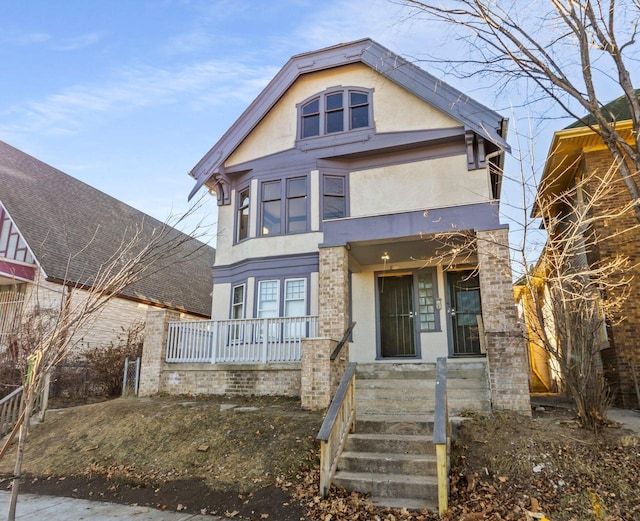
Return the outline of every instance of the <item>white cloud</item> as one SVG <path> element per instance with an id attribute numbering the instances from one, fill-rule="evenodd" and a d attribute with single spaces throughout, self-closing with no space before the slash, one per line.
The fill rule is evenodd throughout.
<path id="1" fill-rule="evenodd" d="M 223 104 L 231 99 L 240 99 L 246 104 L 252 99 L 276 72 L 273 68 L 265 66 L 249 66 L 235 61 L 212 60 L 173 68 L 160 68 L 148 66 L 124 68 L 114 74 L 112 78 L 104 83 L 81 84 L 49 96 L 42 100 L 14 106 L 5 112 L 4 124 L 0 126 L 0 133 L 33 132 L 44 132 L 50 134 L 62 134 L 75 132 L 98 113 L 116 115 L 139 108 L 180 102 L 195 110 L 208 106 Z"/>
<path id="2" fill-rule="evenodd" d="M 14 33 L 10 32 L 0 37 L 0 43 L 19 46 L 27 46 L 41 43 L 49 41 L 51 38 L 51 34 L 40 32 Z"/>
<path id="3" fill-rule="evenodd" d="M 72 51 L 90 46 L 102 40 L 106 33 L 104 32 L 94 32 L 75 37 L 63 39 L 59 42 L 53 45 L 52 48 L 57 51 Z"/>

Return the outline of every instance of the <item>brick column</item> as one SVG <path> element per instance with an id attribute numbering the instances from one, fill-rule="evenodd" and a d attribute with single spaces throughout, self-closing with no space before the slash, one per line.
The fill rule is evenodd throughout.
<path id="1" fill-rule="evenodd" d="M 348 254 L 345 246 L 321 248 L 319 254 L 319 337 L 330 338 L 340 341 L 348 325 L 349 312 L 348 307 L 349 298 L 348 265 Z"/>
<path id="2" fill-rule="evenodd" d="M 338 361 L 330 362 L 330 356 L 348 326 L 349 311 L 348 306 L 348 254 L 345 246 L 321 248 L 319 252 L 319 338 L 303 339 L 301 367 L 301 406 L 306 409 L 324 409 L 328 406 L 344 371 L 348 354 L 347 346 L 344 347 Z"/>
<path id="3" fill-rule="evenodd" d="M 330 356 L 338 341 L 327 338 L 307 338 L 302 340 L 301 379 L 301 408 L 312 410 L 320 410 L 328 407 L 332 397 L 332 376 Z"/>
<path id="4" fill-rule="evenodd" d="M 165 358 L 168 324 L 171 321 L 177 321 L 181 318 L 179 312 L 155 308 L 147 311 L 145 323 L 143 349 L 141 361 L 141 366 L 139 386 L 139 396 L 146 396 L 157 394 L 160 390 L 160 377 Z"/>
<path id="5" fill-rule="evenodd" d="M 511 410 L 530 415 L 530 405 L 528 381 L 528 368 L 525 337 L 517 324 L 516 309 L 513 295 L 508 237 L 508 228 L 498 230 L 477 232 L 478 257 L 480 285 L 490 383 L 493 408 Z"/>

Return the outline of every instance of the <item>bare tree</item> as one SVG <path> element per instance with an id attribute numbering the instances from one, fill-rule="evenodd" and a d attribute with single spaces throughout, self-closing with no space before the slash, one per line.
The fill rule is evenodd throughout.
<path id="1" fill-rule="evenodd" d="M 109 301 L 123 293 L 127 288 L 149 277 L 202 254 L 201 250 L 204 245 L 194 238 L 205 234 L 201 223 L 195 226 L 191 234 L 184 234 L 168 224 L 150 220 L 123 232 L 119 246 L 101 264 L 97 271 L 88 275 L 84 281 L 64 281 L 63 285 L 74 291 L 80 298 L 63 298 L 56 309 L 41 307 L 37 301 L 31 312 L 26 314 L 13 331 L 12 343 L 23 378 L 23 408 L 18 422 L 0 450 L 0 460 L 5 455 L 10 444 L 17 433 L 18 441 L 8 521 L 14 521 L 29 419 L 34 405 L 36 394 L 41 387 L 45 377 L 64 357 L 79 338 L 78 333 L 90 325 Z M 183 223 L 190 218 L 198 205 L 173 222 L 174 226 Z M 76 252 L 68 258 L 67 272 L 71 271 L 75 260 L 81 252 Z M 89 243 L 84 247 L 90 249 L 93 244 Z M 101 231 L 96 230 L 94 239 Z M 37 289 L 34 295 L 37 300 Z"/>
<path id="2" fill-rule="evenodd" d="M 416 0 L 396 0 L 401 4 L 409 6 L 414 10 L 412 16 L 426 15 L 430 19 L 458 29 L 461 39 L 468 44 L 464 59 L 453 59 L 449 56 L 440 56 L 434 60 L 444 64 L 449 72 L 460 77 L 483 75 L 504 88 L 516 80 L 524 80 L 537 91 L 537 96 L 529 96 L 527 102 L 540 98 L 553 100 L 569 115 L 580 121 L 601 137 L 612 157 L 631 197 L 636 216 L 640 221 L 640 141 L 635 139 L 640 133 L 640 104 L 630 71 L 636 69 L 640 52 L 636 43 L 640 18 L 640 0 L 549 0 L 541 2 L 482 0 L 443 0 L 435 3 Z M 620 125 L 618 110 L 609 110 L 604 106 L 612 99 L 611 86 L 622 95 L 625 116 L 631 123 L 631 128 Z"/>

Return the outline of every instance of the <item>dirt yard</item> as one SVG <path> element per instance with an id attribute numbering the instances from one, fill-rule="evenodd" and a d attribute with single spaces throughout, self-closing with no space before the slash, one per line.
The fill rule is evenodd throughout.
<path id="1" fill-rule="evenodd" d="M 50 414 L 45 424 L 32 429 L 26 454 L 24 491 L 138 504 L 161 508 L 223 515 L 232 518 L 290 521 L 305 519 L 328 521 L 354 520 L 424 521 L 438 518 L 430 513 L 378 509 L 367 505 L 364 497 L 334 489 L 329 500 L 318 497 L 318 466 L 315 436 L 322 420 L 319 414 L 302 411 L 297 400 L 261 398 L 252 399 L 162 397 L 151 399 L 124 399 L 72 408 Z M 453 448 L 449 521 L 549 519 L 553 521 L 614 520 L 640 520 L 640 440 L 628 432 L 611 425 L 597 435 L 578 429 L 567 409 L 548 407 L 528 418 L 505 414 L 467 419 Z M 1 486 L 8 487 L 13 461 L 11 452 L 0 464 Z"/>

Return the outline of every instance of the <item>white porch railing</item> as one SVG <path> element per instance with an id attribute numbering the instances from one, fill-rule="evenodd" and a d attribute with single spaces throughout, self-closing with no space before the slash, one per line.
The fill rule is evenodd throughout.
<path id="1" fill-rule="evenodd" d="M 317 337 L 318 316 L 295 317 L 179 322 L 170 322 L 167 339 L 166 361 L 172 363 L 249 363 L 292 362 L 301 360 L 301 338 Z"/>

